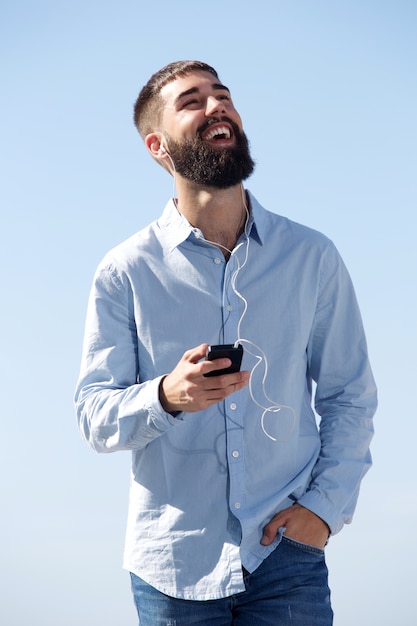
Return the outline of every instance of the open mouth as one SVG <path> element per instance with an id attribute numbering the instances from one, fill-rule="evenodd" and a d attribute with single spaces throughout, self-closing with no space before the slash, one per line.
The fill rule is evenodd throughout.
<path id="1" fill-rule="evenodd" d="M 232 137 L 232 133 L 231 129 L 228 125 L 222 124 L 218 124 L 214 126 L 213 125 L 208 128 L 202 135 L 202 139 L 208 141 L 215 141 L 213 142 L 222 141 L 229 141 Z"/>

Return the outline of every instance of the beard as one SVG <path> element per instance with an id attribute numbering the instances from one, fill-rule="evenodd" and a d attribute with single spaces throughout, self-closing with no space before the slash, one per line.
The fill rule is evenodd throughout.
<path id="1" fill-rule="evenodd" d="M 218 121 L 226 121 L 232 126 L 235 139 L 235 146 L 228 148 L 216 148 L 200 138 L 201 128 L 198 136 L 191 140 L 185 139 L 179 143 L 170 137 L 166 137 L 170 156 L 174 162 L 176 172 L 186 179 L 202 186 L 214 187 L 220 189 L 225 189 L 233 186 L 248 178 L 254 170 L 255 164 L 250 155 L 249 142 L 244 132 L 233 122 L 226 118 Z"/>

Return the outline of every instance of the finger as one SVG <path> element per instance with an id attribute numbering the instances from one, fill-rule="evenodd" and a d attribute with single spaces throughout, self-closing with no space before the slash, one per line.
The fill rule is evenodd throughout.
<path id="1" fill-rule="evenodd" d="M 184 358 L 191 363 L 198 363 L 200 360 L 205 358 L 207 353 L 208 347 L 209 347 L 207 343 L 204 343 L 189 350 L 184 354 Z"/>
<path id="2" fill-rule="evenodd" d="M 286 528 L 280 523 L 271 522 L 265 526 L 263 530 L 263 535 L 261 539 L 261 544 L 265 546 L 270 545 L 274 541 L 278 534 L 281 529 L 284 534 Z"/>
<path id="3" fill-rule="evenodd" d="M 208 388 L 225 388 L 239 386 L 243 386 L 249 382 L 250 372 L 244 371 L 238 371 L 240 372 L 227 373 L 216 376 L 209 377 L 205 377 L 205 380 L 209 381 L 207 384 Z M 215 362 L 220 361 L 220 358 Z"/>
<path id="4" fill-rule="evenodd" d="M 232 393 L 241 389 L 246 386 L 249 382 L 250 376 L 250 372 L 246 371 L 235 373 L 230 375 L 226 375 L 225 387 L 228 391 L 228 393 Z"/>
<path id="5" fill-rule="evenodd" d="M 287 519 L 285 513 L 282 511 L 273 517 L 269 523 L 264 527 L 261 542 L 262 545 L 269 545 L 273 542 L 281 528 L 285 531 L 286 521 Z"/>
<path id="6" fill-rule="evenodd" d="M 228 358 L 219 358 L 212 361 L 206 360 L 201 363 L 201 373 L 205 376 L 214 372 L 230 367 L 232 361 Z M 217 386 L 222 386 L 223 381 L 219 380 L 225 375 L 221 375 L 217 376 L 213 375 L 208 378 L 216 378 Z"/>
<path id="7" fill-rule="evenodd" d="M 202 408 L 206 408 L 212 404 L 220 402 L 233 393 L 239 390 L 248 383 L 246 381 L 246 377 L 243 372 L 241 377 L 239 374 L 239 381 L 241 380 L 244 382 L 232 383 L 233 384 L 225 383 L 218 380 L 222 377 L 208 377 L 210 378 L 200 377 L 199 382 L 200 384 L 194 389 L 195 398 L 199 397 L 199 403 Z M 226 377 L 229 378 L 230 375 Z"/>

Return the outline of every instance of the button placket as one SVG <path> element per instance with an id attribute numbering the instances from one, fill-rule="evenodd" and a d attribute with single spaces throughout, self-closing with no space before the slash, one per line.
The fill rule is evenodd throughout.
<path id="1" fill-rule="evenodd" d="M 233 256 L 232 256 L 225 268 L 224 285 L 224 293 L 223 300 L 224 304 L 223 315 L 225 321 L 224 326 L 224 343 L 234 343 L 237 339 L 237 331 L 242 307 L 240 306 L 241 302 L 241 298 L 232 287 L 233 281 L 232 279 L 237 269 L 237 259 Z"/>
<path id="2" fill-rule="evenodd" d="M 230 486 L 229 501 L 231 509 L 235 511 L 236 515 L 240 512 L 243 514 L 246 498 L 246 480 L 244 468 L 244 441 L 243 418 L 241 408 L 240 396 L 242 392 L 238 391 L 225 401 L 227 438 L 227 444 L 229 464 L 228 463 Z M 237 268 L 237 260 L 233 255 L 225 266 L 224 273 L 223 317 L 224 321 L 223 331 L 224 335 L 223 342 L 234 344 L 237 339 L 239 321 L 242 307 L 240 298 L 232 287 L 232 278 Z"/>
<path id="3" fill-rule="evenodd" d="M 230 507 L 237 512 L 243 510 L 246 497 L 246 483 L 244 459 L 244 434 L 243 423 L 239 401 L 231 401 L 226 407 L 226 413 L 227 442 L 229 463 L 228 463 L 230 486 Z M 241 392 L 236 392 L 237 397 Z"/>

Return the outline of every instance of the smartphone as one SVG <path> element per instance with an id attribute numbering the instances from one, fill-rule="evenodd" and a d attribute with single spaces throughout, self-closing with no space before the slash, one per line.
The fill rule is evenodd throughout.
<path id="1" fill-rule="evenodd" d="M 214 360 L 220 358 L 229 358 L 232 362 L 229 367 L 207 373 L 203 375 L 207 377 L 217 376 L 223 374 L 236 372 L 240 370 L 243 354 L 243 347 L 240 343 L 236 346 L 233 344 L 224 344 L 218 345 L 209 346 L 206 357 L 207 360 Z"/>

